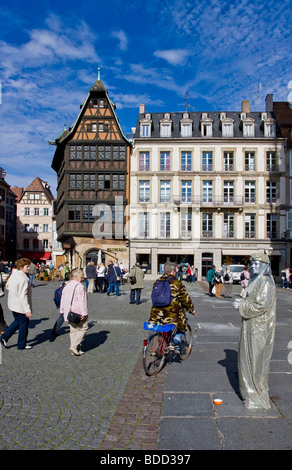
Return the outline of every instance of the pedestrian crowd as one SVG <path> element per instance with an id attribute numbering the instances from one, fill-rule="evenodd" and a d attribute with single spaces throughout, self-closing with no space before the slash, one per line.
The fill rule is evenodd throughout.
<path id="1" fill-rule="evenodd" d="M 224 298 L 232 298 L 232 286 L 235 281 L 235 277 L 229 265 L 216 269 L 214 264 L 207 272 L 207 281 L 209 285 L 209 295 L 219 298 L 223 295 Z M 246 289 L 248 285 L 250 277 L 249 270 L 249 266 L 244 266 L 243 271 L 239 275 L 241 287 L 241 291 L 240 296 L 245 299 L 246 296 Z M 222 294 L 223 287 L 224 285 L 224 293 Z"/>

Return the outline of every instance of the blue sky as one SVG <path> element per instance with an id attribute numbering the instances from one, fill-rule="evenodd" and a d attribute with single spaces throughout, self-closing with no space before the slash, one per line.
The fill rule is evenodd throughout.
<path id="1" fill-rule="evenodd" d="M 12 186 L 26 186 L 37 176 L 47 180 L 56 196 L 56 175 L 51 166 L 55 147 L 49 146 L 48 141 L 53 140 L 62 133 L 65 123 L 68 128 L 78 116 L 80 106 L 97 77 L 97 68 L 101 67 L 101 78 L 116 106 L 116 111 L 124 132 L 129 132 L 136 125 L 139 104 L 144 103 L 148 112 L 183 111 L 187 92 L 190 111 L 240 110 L 242 99 L 250 99 L 253 111 L 264 110 L 266 93 L 274 93 L 274 101 L 287 101 L 292 87 L 291 58 L 291 8 L 289 0 L 232 0 L 146 0 L 79 1 L 73 0 L 26 0 L 2 0 L 0 15 L 0 75 L 1 93 L 0 116 L 0 164 L 7 172 L 6 181 Z M 261 89 L 257 100 L 260 83 Z"/>

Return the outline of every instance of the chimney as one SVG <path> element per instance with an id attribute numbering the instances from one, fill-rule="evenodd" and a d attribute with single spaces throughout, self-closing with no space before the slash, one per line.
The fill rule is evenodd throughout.
<path id="1" fill-rule="evenodd" d="M 250 101 L 248 100 L 242 100 L 242 113 L 245 113 L 246 114 L 251 112 L 250 105 Z"/>
<path id="2" fill-rule="evenodd" d="M 145 105 L 144 104 L 140 104 L 139 109 L 139 114 L 144 114 L 145 112 Z"/>
<path id="3" fill-rule="evenodd" d="M 266 105 L 266 111 L 268 112 L 272 112 L 273 110 L 273 94 L 267 94 L 265 99 Z"/>

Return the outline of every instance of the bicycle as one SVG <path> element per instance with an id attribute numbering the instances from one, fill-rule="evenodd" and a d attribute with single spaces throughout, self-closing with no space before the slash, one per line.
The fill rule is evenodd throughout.
<path id="1" fill-rule="evenodd" d="M 179 346 L 179 350 L 176 352 L 171 344 L 177 332 L 177 326 L 173 324 L 166 325 L 156 324 L 151 324 L 144 321 L 144 330 L 156 331 L 144 340 L 143 355 L 143 365 L 146 375 L 151 376 L 158 374 L 162 369 L 165 364 L 168 357 L 172 354 L 177 354 L 181 360 L 185 360 L 190 355 L 192 347 L 192 330 L 189 324 L 187 323 L 186 331 L 182 335 L 182 340 Z"/>

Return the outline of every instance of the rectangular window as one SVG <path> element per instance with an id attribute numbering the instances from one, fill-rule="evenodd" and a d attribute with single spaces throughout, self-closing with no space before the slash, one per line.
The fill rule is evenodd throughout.
<path id="1" fill-rule="evenodd" d="M 30 216 L 30 208 L 25 208 L 24 211 L 24 215 L 28 216 L 29 214 Z"/>
<path id="2" fill-rule="evenodd" d="M 83 177 L 83 188 L 86 189 L 90 189 L 94 190 L 95 188 L 95 175 L 93 174 L 84 174 Z"/>
<path id="3" fill-rule="evenodd" d="M 163 171 L 170 171 L 170 152 L 168 151 L 166 152 L 160 152 L 160 170 Z"/>
<path id="4" fill-rule="evenodd" d="M 224 181 L 224 203 L 233 203 L 234 199 L 234 182 L 232 181 Z"/>
<path id="5" fill-rule="evenodd" d="M 139 213 L 139 237 L 141 237 L 145 238 L 149 236 L 149 213 L 147 212 L 143 212 Z"/>
<path id="6" fill-rule="evenodd" d="M 38 239 L 33 239 L 33 249 L 38 249 Z"/>
<path id="7" fill-rule="evenodd" d="M 266 186 L 266 202 L 269 204 L 275 204 L 277 201 L 277 182 L 267 181 Z"/>
<path id="8" fill-rule="evenodd" d="M 39 232 L 39 224 L 34 224 L 33 229 L 34 232 Z"/>
<path id="9" fill-rule="evenodd" d="M 202 155 L 202 167 L 203 171 L 212 171 L 213 167 L 213 159 L 212 152 L 208 152 L 204 151 Z"/>
<path id="10" fill-rule="evenodd" d="M 125 175 L 121 175 L 123 174 L 119 175 L 113 175 L 113 185 L 112 189 L 115 190 L 124 190 L 125 188 Z"/>
<path id="11" fill-rule="evenodd" d="M 48 248 L 48 241 L 49 240 L 45 239 L 43 241 L 43 248 L 46 249 Z"/>
<path id="12" fill-rule="evenodd" d="M 246 137 L 253 137 L 254 135 L 254 124 L 250 124 L 247 123 L 243 124 L 243 136 Z"/>
<path id="13" fill-rule="evenodd" d="M 169 203 L 170 201 L 170 181 L 161 181 L 160 184 L 160 202 L 163 203 Z"/>
<path id="14" fill-rule="evenodd" d="M 276 156 L 276 152 L 272 151 L 268 151 L 266 154 L 266 170 L 269 171 L 277 171 L 277 165 Z"/>
<path id="15" fill-rule="evenodd" d="M 232 137 L 233 135 L 233 125 L 230 123 L 226 123 L 222 124 L 222 135 L 225 137 Z"/>
<path id="16" fill-rule="evenodd" d="M 212 196 L 213 198 L 212 192 L 213 184 L 212 186 L 212 181 L 203 181 L 203 200 L 202 198 L 203 203 L 208 203 L 212 202 Z"/>
<path id="17" fill-rule="evenodd" d="M 224 214 L 224 238 L 233 238 L 234 236 L 234 214 Z"/>
<path id="18" fill-rule="evenodd" d="M 224 151 L 223 162 L 224 171 L 233 171 L 234 169 L 234 154 L 235 153 L 226 151 L 225 153 Z"/>
<path id="19" fill-rule="evenodd" d="M 72 145 L 71 147 L 70 145 L 70 149 L 69 153 L 70 159 L 81 160 L 82 158 L 82 146 L 78 146 Z"/>
<path id="20" fill-rule="evenodd" d="M 140 181 L 139 184 L 139 202 L 142 203 L 149 203 L 150 201 L 150 181 Z"/>
<path id="21" fill-rule="evenodd" d="M 81 207 L 80 204 L 70 204 L 68 209 L 69 209 L 68 215 L 68 219 L 71 220 L 80 220 Z"/>
<path id="22" fill-rule="evenodd" d="M 161 124 L 160 133 L 161 137 L 170 137 L 171 135 L 171 125 L 169 124 Z"/>
<path id="23" fill-rule="evenodd" d="M 111 176 L 106 174 L 99 174 L 98 177 L 98 189 L 100 189 L 109 190 L 111 187 Z"/>
<path id="24" fill-rule="evenodd" d="M 28 249 L 29 247 L 29 239 L 24 239 L 23 242 L 23 247 L 24 249 Z"/>
<path id="25" fill-rule="evenodd" d="M 245 152 L 245 171 L 255 171 L 255 152 Z"/>
<path id="26" fill-rule="evenodd" d="M 191 238 L 192 234 L 192 210 L 189 208 L 182 208 L 181 211 L 181 237 L 184 238 Z"/>
<path id="27" fill-rule="evenodd" d="M 81 174 L 70 174 L 69 177 L 69 188 L 72 189 L 81 189 Z"/>
<path id="28" fill-rule="evenodd" d="M 277 214 L 267 214 L 267 238 L 273 239 L 277 238 Z"/>
<path id="29" fill-rule="evenodd" d="M 83 204 L 82 211 L 82 219 L 84 220 L 88 220 L 89 218 L 89 210 L 88 212 L 89 206 L 87 204 Z"/>
<path id="30" fill-rule="evenodd" d="M 49 209 L 48 208 L 44 208 L 44 216 L 48 216 L 49 214 Z"/>
<path id="31" fill-rule="evenodd" d="M 170 236 L 170 212 L 165 212 L 167 213 L 160 213 L 160 237 L 167 238 L 171 237 Z"/>
<path id="32" fill-rule="evenodd" d="M 181 151 L 181 170 L 184 171 L 191 171 L 191 162 L 192 164 L 191 152 L 187 152 L 183 151 L 182 153 Z"/>
<path id="33" fill-rule="evenodd" d="M 139 157 L 139 171 L 149 171 L 150 167 L 150 156 L 149 152 L 140 152 Z"/>
<path id="34" fill-rule="evenodd" d="M 50 230 L 48 228 L 48 224 L 43 224 L 43 232 L 47 232 Z"/>
<path id="35" fill-rule="evenodd" d="M 246 181 L 245 184 L 245 203 L 255 203 L 256 201 L 256 190 L 255 181 Z"/>
<path id="36" fill-rule="evenodd" d="M 256 234 L 256 215 L 254 214 L 246 214 L 245 217 L 245 238 L 255 238 Z"/>
<path id="37" fill-rule="evenodd" d="M 125 160 L 125 156 L 126 154 L 125 150 L 125 146 L 118 146 L 114 145 L 113 148 L 113 160 Z"/>
<path id="38" fill-rule="evenodd" d="M 140 128 L 140 132 L 142 137 L 148 137 L 150 136 L 150 132 L 151 128 L 150 129 L 150 124 L 142 124 Z"/>
<path id="39" fill-rule="evenodd" d="M 185 180 L 187 181 L 182 181 L 181 185 L 182 191 L 182 203 L 191 203 L 192 201 L 192 183 L 193 182 Z"/>
<path id="40" fill-rule="evenodd" d="M 191 124 L 182 124 L 181 129 L 181 136 L 184 137 L 190 137 L 191 135 Z"/>
<path id="41" fill-rule="evenodd" d="M 213 236 L 213 218 L 212 213 L 203 213 L 202 216 L 202 234 L 203 238 L 212 238 Z"/>

